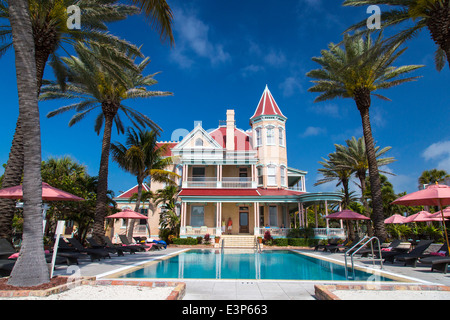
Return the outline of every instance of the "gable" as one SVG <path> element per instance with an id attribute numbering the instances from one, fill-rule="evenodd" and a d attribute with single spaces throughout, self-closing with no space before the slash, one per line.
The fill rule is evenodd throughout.
<path id="1" fill-rule="evenodd" d="M 191 132 L 176 146 L 172 150 L 172 151 L 195 150 L 199 150 L 204 149 L 209 150 L 214 149 L 218 149 L 223 150 L 222 146 L 208 133 L 199 125 Z"/>

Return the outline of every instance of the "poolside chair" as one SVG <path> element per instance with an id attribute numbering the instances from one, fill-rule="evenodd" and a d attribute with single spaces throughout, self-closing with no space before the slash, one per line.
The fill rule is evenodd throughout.
<path id="1" fill-rule="evenodd" d="M 124 249 L 116 248 L 111 246 L 105 245 L 101 245 L 96 242 L 94 238 L 90 237 L 92 238 L 86 238 L 87 241 L 91 247 L 91 248 L 96 249 L 103 249 L 109 252 L 110 253 L 116 254 L 119 256 L 124 256 Z"/>
<path id="2" fill-rule="evenodd" d="M 127 236 L 125 235 L 119 235 L 119 239 L 120 238 L 122 244 L 128 246 L 132 246 L 138 248 L 139 251 L 147 251 L 151 249 L 152 248 L 152 244 L 147 244 L 149 245 L 137 243 L 135 244 L 134 244 L 129 241 Z"/>
<path id="3" fill-rule="evenodd" d="M 433 242 L 433 240 L 421 240 L 413 250 L 412 250 L 408 253 L 399 253 L 395 254 L 395 252 L 392 254 L 388 254 L 389 252 L 388 251 L 384 257 L 382 253 L 382 258 L 384 258 L 384 262 L 388 261 L 392 263 L 396 260 L 405 262 L 405 266 L 407 265 L 411 265 L 415 268 L 418 259 L 422 257 L 425 251 Z"/>
<path id="4" fill-rule="evenodd" d="M 329 245 L 324 248 L 324 252 L 328 250 L 331 252 L 329 253 L 336 253 L 340 251 L 340 249 L 344 249 L 348 247 L 352 241 L 348 238 L 343 242 L 345 243 L 341 244 Z"/>
<path id="5" fill-rule="evenodd" d="M 330 238 L 332 239 L 329 239 L 327 244 L 317 244 L 314 249 L 314 251 L 318 251 L 320 249 L 325 249 L 322 251 L 326 251 L 327 246 L 328 247 L 337 245 L 339 239 L 335 238 Z"/>
<path id="6" fill-rule="evenodd" d="M 67 240 L 75 250 L 76 252 L 85 253 L 89 255 L 92 261 L 96 260 L 95 259 L 99 260 L 103 258 L 111 258 L 109 254 L 106 250 L 102 249 L 86 248 L 82 246 L 82 245 L 77 239 L 73 238 L 68 238 Z"/>
<path id="7" fill-rule="evenodd" d="M 384 247 L 381 248 L 382 252 L 391 252 L 397 248 L 401 243 L 402 242 L 398 239 L 396 239 L 389 243 L 383 248 Z M 370 254 L 372 253 L 372 249 L 368 248 L 366 249 L 361 250 L 357 253 L 361 255 L 361 257 L 366 257 Z M 378 257 L 378 251 L 375 249 L 378 247 L 374 247 L 374 251 L 373 249 L 374 254 Z M 403 251 L 399 251 L 399 253 L 407 253 L 402 250 Z"/>
<path id="8" fill-rule="evenodd" d="M 109 248 L 115 249 L 119 251 L 123 251 L 128 252 L 131 254 L 135 254 L 136 252 L 140 251 L 140 249 L 134 246 L 115 245 L 112 242 L 107 236 L 102 236 L 103 241 L 104 239 L 105 245 L 108 249 Z"/>
<path id="9" fill-rule="evenodd" d="M 432 273 L 435 270 L 443 272 L 445 274 L 447 273 L 447 269 L 449 264 L 450 264 L 450 258 L 447 251 L 447 256 L 435 256 L 431 255 L 427 257 L 422 258 L 418 259 L 421 264 L 430 265 L 431 263 L 431 269 Z"/>

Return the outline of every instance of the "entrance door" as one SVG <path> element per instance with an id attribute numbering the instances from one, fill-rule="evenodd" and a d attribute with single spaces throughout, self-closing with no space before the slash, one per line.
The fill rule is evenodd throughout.
<path id="1" fill-rule="evenodd" d="M 241 207 L 239 213 L 239 233 L 249 233 L 249 214 L 248 207 Z"/>

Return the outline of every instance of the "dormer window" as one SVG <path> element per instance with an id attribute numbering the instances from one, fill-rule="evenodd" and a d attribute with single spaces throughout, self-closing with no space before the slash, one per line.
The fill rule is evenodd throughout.
<path id="1" fill-rule="evenodd" d="M 198 147 L 202 147 L 203 145 L 203 140 L 200 138 L 198 138 L 195 142 L 195 146 Z"/>

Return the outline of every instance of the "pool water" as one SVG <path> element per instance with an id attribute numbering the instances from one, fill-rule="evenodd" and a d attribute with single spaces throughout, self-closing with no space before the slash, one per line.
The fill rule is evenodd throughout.
<path id="1" fill-rule="evenodd" d="M 261 253 L 251 250 L 246 251 L 228 250 L 195 249 L 184 252 L 169 258 L 152 263 L 130 273 L 119 276 L 123 278 L 154 278 L 177 279 L 245 279 L 256 280 L 260 279 L 267 280 L 324 280 L 347 281 L 344 266 L 327 261 L 311 257 L 287 250 L 264 251 Z M 355 270 L 355 281 L 394 281 L 391 279 L 357 270 Z"/>

